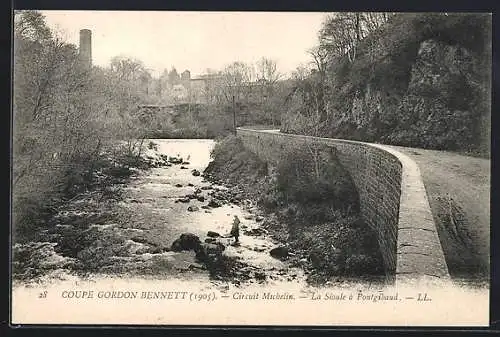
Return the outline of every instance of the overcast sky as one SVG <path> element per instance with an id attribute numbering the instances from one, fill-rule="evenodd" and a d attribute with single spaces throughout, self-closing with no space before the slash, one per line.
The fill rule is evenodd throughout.
<path id="1" fill-rule="evenodd" d="M 310 61 L 306 51 L 317 43 L 317 34 L 326 13 L 271 12 L 174 12 L 158 11 L 154 12 L 108 11 L 42 11 L 49 26 L 61 32 L 68 42 L 78 45 L 79 29 L 92 29 L 92 48 L 93 64 L 106 66 L 113 56 L 121 55 L 139 58 L 156 75 L 165 70 L 175 66 L 179 73 L 188 68 L 194 76 L 204 73 L 207 68 L 219 69 L 234 61 L 253 62 L 263 56 L 277 60 L 279 70 L 288 74 L 301 63 Z"/>

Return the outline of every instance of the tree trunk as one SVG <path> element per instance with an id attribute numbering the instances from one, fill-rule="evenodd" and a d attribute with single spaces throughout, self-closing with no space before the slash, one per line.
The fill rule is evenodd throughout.
<path id="1" fill-rule="evenodd" d="M 355 27 L 356 31 L 356 40 L 358 43 L 361 39 L 360 34 L 360 13 L 356 13 Z"/>

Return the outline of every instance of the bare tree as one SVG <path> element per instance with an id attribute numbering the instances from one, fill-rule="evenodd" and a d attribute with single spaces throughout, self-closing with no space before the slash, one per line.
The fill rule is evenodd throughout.
<path id="1" fill-rule="evenodd" d="M 269 97 L 273 95 L 277 82 L 282 78 L 282 74 L 278 70 L 276 61 L 268 58 L 263 57 L 258 61 L 256 62 L 257 76 L 257 83 L 260 89 L 261 104 Z"/>
<path id="2" fill-rule="evenodd" d="M 131 81 L 140 80 L 146 71 L 147 72 L 142 62 L 136 59 L 128 57 L 122 56 L 117 56 L 112 58 L 110 66 L 111 71 L 117 75 L 120 80 Z"/>
<path id="3" fill-rule="evenodd" d="M 265 57 L 263 57 L 256 63 L 257 73 L 257 80 L 273 85 L 283 77 L 283 74 L 279 72 L 276 61 Z"/>
<path id="4" fill-rule="evenodd" d="M 356 15 L 352 13 L 337 13 L 328 17 L 324 23 L 320 33 L 320 43 L 321 47 L 328 51 L 333 57 L 340 57 L 346 54 L 352 63 L 355 59 L 356 47 L 358 40 L 359 30 L 356 26 Z"/>
<path id="5" fill-rule="evenodd" d="M 320 46 L 315 47 L 308 50 L 308 54 L 312 57 L 312 60 L 313 64 L 317 70 L 319 72 L 323 74 L 326 72 L 326 68 L 328 59 L 328 51 Z"/>
<path id="6" fill-rule="evenodd" d="M 52 200 L 59 200 L 76 191 L 75 187 L 92 181 L 96 166 L 103 156 L 103 148 L 114 149 L 117 140 L 140 139 L 143 129 L 137 117 L 133 113 L 144 94 L 138 90 L 147 78 L 141 63 L 125 58 L 115 58 L 109 68 L 85 67 L 79 59 L 77 47 L 62 40 L 58 34 L 48 28 L 42 14 L 36 11 L 16 11 L 14 20 L 13 83 L 13 219 L 17 234 L 18 228 L 30 228 L 32 217 L 38 215 L 37 211 L 55 206 Z"/>
<path id="7" fill-rule="evenodd" d="M 295 81 L 304 80 L 310 75 L 311 71 L 308 65 L 304 64 L 300 64 L 293 72 L 292 70 L 291 79 Z"/>
<path id="8" fill-rule="evenodd" d="M 224 68 L 221 75 L 220 88 L 219 88 L 227 102 L 231 102 L 234 97 L 239 100 L 246 100 L 248 97 L 248 88 L 249 84 L 253 81 L 254 76 L 254 72 L 249 66 L 242 62 L 234 62 Z"/>
<path id="9" fill-rule="evenodd" d="M 362 29 L 368 32 L 368 34 L 373 31 L 375 31 L 381 27 L 388 22 L 390 18 L 394 15 L 394 13 L 380 12 L 369 12 L 365 13 L 362 13 L 361 18 Z"/>
<path id="10" fill-rule="evenodd" d="M 14 23 L 15 27 L 14 32 L 15 37 L 29 40 L 34 41 L 42 42 L 50 40 L 52 37 L 52 33 L 48 27 L 46 26 L 44 16 L 40 12 L 32 10 L 23 11 L 15 10 Z"/>
<path id="11" fill-rule="evenodd" d="M 340 57 L 346 55 L 351 63 L 356 59 L 357 44 L 372 32 L 380 28 L 389 20 L 392 15 L 391 13 L 364 13 L 358 12 L 352 13 L 347 12 L 343 13 L 336 13 L 328 16 L 324 22 L 319 34 L 320 44 L 321 48 L 327 50 L 332 57 Z"/>

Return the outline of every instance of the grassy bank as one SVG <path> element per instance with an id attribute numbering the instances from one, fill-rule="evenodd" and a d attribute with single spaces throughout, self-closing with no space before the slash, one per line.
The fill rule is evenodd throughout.
<path id="1" fill-rule="evenodd" d="M 213 160 L 205 171 L 205 175 L 209 180 L 230 185 L 237 185 L 244 197 L 253 200 L 266 215 L 262 225 L 277 239 L 290 249 L 292 262 L 303 266 L 310 271 L 309 281 L 323 283 L 334 278 L 362 278 L 367 277 L 373 279 L 383 276 L 382 262 L 375 234 L 362 220 L 359 215 L 359 200 L 356 189 L 349 175 L 338 161 L 334 152 L 328 148 L 304 146 L 290 146 L 286 152 L 280 154 L 275 167 L 262 161 L 253 153 L 245 149 L 240 139 L 234 136 L 230 136 L 217 143 L 212 153 Z"/>

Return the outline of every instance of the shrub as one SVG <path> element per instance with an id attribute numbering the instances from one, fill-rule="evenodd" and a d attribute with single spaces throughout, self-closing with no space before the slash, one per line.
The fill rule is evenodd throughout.
<path id="1" fill-rule="evenodd" d="M 383 275 L 383 264 L 378 246 L 373 242 L 377 242 L 375 232 L 365 224 L 360 218 L 355 216 L 347 217 L 339 217 L 334 221 L 315 225 L 305 226 L 298 226 L 293 228 L 291 237 L 293 248 L 309 252 L 308 256 L 311 263 L 317 274 L 328 276 L 346 276 L 379 275 Z"/>
<path id="2" fill-rule="evenodd" d="M 61 202 L 88 188 L 93 182 L 94 176 L 106 151 L 110 150 L 121 139 L 138 139 L 144 132 L 143 119 L 136 114 L 137 106 L 143 97 L 135 82 L 118 76 L 115 68 L 104 69 L 99 67 L 87 68 L 82 66 L 75 46 L 64 42 L 46 26 L 43 15 L 36 11 L 20 11 L 15 13 L 14 40 L 13 131 L 13 198 L 12 203 L 14 242 L 28 241 L 28 236 L 36 236 L 36 226 Z M 130 161 L 139 149 L 134 146 L 129 146 L 129 156 Z"/>
<path id="3" fill-rule="evenodd" d="M 324 145 L 314 144 L 307 144 L 293 147 L 281 156 L 277 169 L 277 188 L 283 195 L 286 202 L 303 205 L 302 210 L 305 216 L 315 214 L 316 221 L 328 218 L 328 214 L 332 211 L 339 210 L 346 213 L 358 211 L 358 196 L 357 191 L 348 172 L 343 167 L 336 157 L 335 149 Z"/>
<path id="4" fill-rule="evenodd" d="M 211 153 L 211 157 L 213 160 L 204 172 L 216 174 L 220 179 L 226 177 L 235 181 L 239 179 L 250 179 L 257 176 L 264 176 L 267 172 L 267 164 L 259 159 L 255 154 L 245 148 L 240 138 L 232 135 L 226 137 L 215 145 Z"/>
<path id="5" fill-rule="evenodd" d="M 75 266 L 76 262 L 74 259 L 64 257 L 56 253 L 54 249 L 55 244 L 47 242 L 31 242 L 26 244 L 15 244 L 13 247 L 13 261 L 12 265 L 13 269 L 13 275 L 16 279 L 27 280 L 32 280 L 37 277 L 42 276 L 49 271 L 61 268 L 71 268 Z"/>

